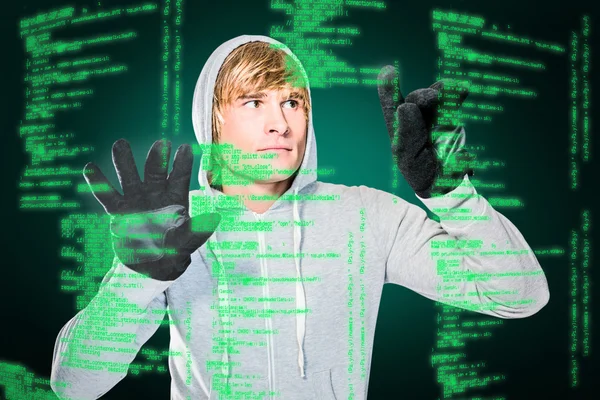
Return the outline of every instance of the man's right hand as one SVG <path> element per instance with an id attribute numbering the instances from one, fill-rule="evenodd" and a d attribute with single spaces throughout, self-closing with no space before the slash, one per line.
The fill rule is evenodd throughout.
<path id="1" fill-rule="evenodd" d="M 158 280 L 165 281 L 174 280 L 183 274 L 191 262 L 191 254 L 206 242 L 214 232 L 220 221 L 220 215 L 215 213 L 201 214 L 191 219 L 189 215 L 189 189 L 193 159 L 193 155 L 190 146 L 186 144 L 179 147 L 175 156 L 171 173 L 167 177 L 171 146 L 170 141 L 158 140 L 152 146 L 146 159 L 143 183 L 140 179 L 129 143 L 125 139 L 120 139 L 113 144 L 112 158 L 123 192 L 123 196 L 113 187 L 98 167 L 92 163 L 85 164 L 83 174 L 93 194 L 110 216 L 111 232 L 115 254 L 124 265 L 137 272 Z"/>

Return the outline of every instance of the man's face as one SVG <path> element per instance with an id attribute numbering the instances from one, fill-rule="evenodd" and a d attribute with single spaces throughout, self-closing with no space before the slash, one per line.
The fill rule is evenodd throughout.
<path id="1" fill-rule="evenodd" d="M 232 145 L 232 154 L 222 154 L 229 169 L 233 174 L 250 182 L 271 183 L 285 181 L 298 169 L 302 162 L 306 144 L 307 122 L 305 118 L 303 101 L 293 95 L 294 90 L 267 90 L 261 93 L 248 93 L 235 100 L 232 104 L 223 111 L 224 123 L 222 124 L 220 145 Z M 272 147 L 285 147 L 277 150 Z"/>

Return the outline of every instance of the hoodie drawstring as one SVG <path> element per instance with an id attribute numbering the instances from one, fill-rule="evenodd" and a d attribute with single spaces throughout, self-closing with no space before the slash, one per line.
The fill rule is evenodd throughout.
<path id="1" fill-rule="evenodd" d="M 296 323 L 298 350 L 298 364 L 300 368 L 300 375 L 303 379 L 305 376 L 304 365 L 304 355 L 303 348 L 306 325 L 306 315 L 304 312 L 298 313 L 299 310 L 305 310 L 306 306 L 306 301 L 305 294 L 300 267 L 300 253 L 299 253 L 302 234 L 300 224 L 300 219 L 298 209 L 298 188 L 296 188 L 294 194 L 293 212 L 294 228 L 294 257 L 296 268 L 296 273 L 297 277 L 296 284 Z"/>
<path id="2" fill-rule="evenodd" d="M 220 265 L 218 279 L 218 287 L 217 291 L 218 301 L 218 311 L 222 325 L 223 326 L 229 326 L 229 314 L 230 316 L 228 289 L 228 281 L 224 267 L 225 265 L 218 245 L 217 232 L 215 231 L 214 239 L 208 239 L 211 243 L 211 248 Z M 228 349 L 229 345 L 229 333 L 225 333 L 225 341 L 226 345 L 223 353 L 221 371 L 226 380 L 225 387 L 228 387 L 230 372 Z M 227 332 L 229 329 L 223 329 Z"/>

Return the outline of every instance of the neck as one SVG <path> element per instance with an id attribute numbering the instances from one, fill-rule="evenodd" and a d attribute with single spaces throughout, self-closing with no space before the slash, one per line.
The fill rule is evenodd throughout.
<path id="1" fill-rule="evenodd" d="M 254 182 L 247 182 L 246 184 L 234 185 L 222 185 L 222 192 L 229 196 L 241 196 L 246 207 L 252 211 L 261 214 L 267 211 L 275 201 L 291 187 L 295 174 L 283 181 L 270 183 Z M 260 196 L 267 196 L 268 200 L 252 200 L 249 195 Z"/>

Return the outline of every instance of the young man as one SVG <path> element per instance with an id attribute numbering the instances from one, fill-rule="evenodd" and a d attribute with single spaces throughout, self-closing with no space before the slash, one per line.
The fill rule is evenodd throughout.
<path id="1" fill-rule="evenodd" d="M 400 170 L 429 209 L 470 209 L 471 220 L 443 218 L 441 224 L 427 218 L 425 211 L 391 194 L 363 186 L 354 187 L 318 182 L 316 141 L 312 120 L 310 89 L 303 67 L 287 47 L 269 37 L 244 35 L 225 42 L 213 52 L 200 75 L 193 99 L 193 124 L 198 142 L 204 149 L 199 176 L 200 190 L 190 192 L 190 202 L 182 199 L 182 190 L 188 182 L 192 156 L 188 145 L 180 147 L 168 179 L 165 162 L 171 149 L 159 140 L 150 151 L 146 165 L 147 183 L 139 180 L 127 142 L 118 140 L 112 151 L 124 192 L 93 192 L 111 215 L 116 259 L 96 298 L 61 330 L 56 341 L 51 380 L 53 389 L 63 398 L 99 398 L 127 375 L 127 366 L 159 326 L 153 321 L 168 312 L 171 338 L 169 363 L 172 399 L 366 399 L 375 326 L 384 283 L 400 284 L 430 299 L 500 318 L 525 318 L 538 312 L 550 299 L 546 279 L 536 259 L 517 228 L 474 191 L 465 169 L 459 169 L 462 180 L 457 187 L 447 161 L 458 157 L 465 135 L 445 152 L 432 149 L 429 112 L 436 103 L 438 85 L 411 93 L 399 107 L 390 96 L 390 85 L 380 86 L 382 106 Z M 103 326 L 106 341 L 88 332 L 101 303 L 114 296 L 127 299 L 134 306 L 118 314 L 116 323 Z M 139 239 L 130 244 L 139 256 L 128 258 L 124 241 L 135 236 L 127 229 L 130 216 L 151 218 L 132 232 L 158 232 L 161 240 Z M 90 164 L 84 174 L 90 184 L 106 182 L 98 169 Z M 499 250 L 529 250 L 509 257 L 485 256 L 483 251 L 495 247 Z M 82 343 L 97 348 L 97 354 L 84 353 L 68 343 L 79 334 Z M 448 247 L 444 258 L 432 254 L 432 246 L 443 242 Z M 400 144 L 394 141 L 393 113 L 398 112 Z M 67 361 L 71 358 L 85 361 L 77 367 Z M 110 365 L 122 365 L 120 372 L 110 372 Z M 80 366 L 104 366 L 94 370 Z"/>

